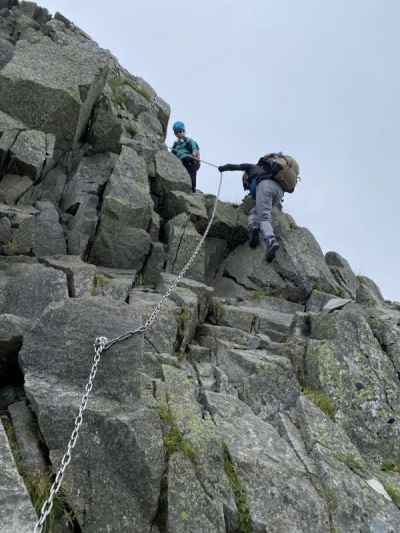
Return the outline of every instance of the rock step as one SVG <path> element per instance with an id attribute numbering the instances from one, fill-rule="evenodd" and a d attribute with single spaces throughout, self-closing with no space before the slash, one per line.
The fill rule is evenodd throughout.
<path id="1" fill-rule="evenodd" d="M 221 326 L 226 326 L 238 329 L 250 334 L 266 334 L 274 341 L 281 342 L 285 342 L 290 332 L 291 325 L 294 317 L 294 313 L 285 313 L 265 306 L 261 307 L 249 305 L 233 305 L 227 304 L 217 298 L 214 298 L 211 306 L 211 312 L 209 316 L 209 321 L 213 324 Z"/>

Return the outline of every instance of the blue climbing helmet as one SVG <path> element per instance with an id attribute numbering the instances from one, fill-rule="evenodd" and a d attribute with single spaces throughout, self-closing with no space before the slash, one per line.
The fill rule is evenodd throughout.
<path id="1" fill-rule="evenodd" d="M 185 130 L 185 125 L 184 123 L 180 121 L 176 121 L 173 125 L 173 129 L 174 131 Z"/>

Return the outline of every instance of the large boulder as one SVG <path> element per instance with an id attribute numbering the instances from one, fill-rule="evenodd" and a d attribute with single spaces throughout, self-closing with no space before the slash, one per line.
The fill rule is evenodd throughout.
<path id="1" fill-rule="evenodd" d="M 62 46 L 47 37 L 43 36 L 34 43 L 22 40 L 17 43 L 13 58 L 5 65 L 0 74 L 0 90 L 2 95 L 0 109 L 25 123 L 29 128 L 56 135 L 57 146 L 70 147 L 80 139 L 86 128 L 94 104 L 104 88 L 107 74 L 107 68 L 111 60 L 110 54 L 102 50 L 92 41 L 80 42 L 59 31 L 60 37 L 65 40 Z M 53 22 L 53 31 L 61 30 L 62 23 Z"/>
<path id="2" fill-rule="evenodd" d="M 348 295 L 355 300 L 359 283 L 347 260 L 335 252 L 329 252 L 325 255 L 325 259 L 334 277 L 340 286 L 342 290 L 338 289 L 338 293 L 342 296 Z"/>
<path id="3" fill-rule="evenodd" d="M 156 173 L 151 182 L 152 192 L 158 197 L 163 198 L 168 193 L 174 190 L 189 193 L 191 192 L 191 184 L 190 177 L 185 168 L 177 157 L 165 150 L 161 150 L 155 154 L 155 171 Z"/>
<path id="4" fill-rule="evenodd" d="M 332 313 L 310 314 L 310 335 L 304 357 L 304 374 L 305 386 L 319 396 L 329 408 L 329 412 L 346 432 L 364 456 L 373 462 L 382 463 L 386 461 L 398 462 L 400 457 L 399 437 L 400 433 L 400 421 L 395 417 L 400 407 L 398 377 L 397 372 L 390 358 L 381 348 L 361 310 L 353 304 L 348 304 L 344 309 Z"/>
<path id="5" fill-rule="evenodd" d="M 13 258 L 0 258 L 0 284 L 2 288 L 0 292 L 0 313 L 6 313 L 29 319 L 36 319 L 50 303 L 55 303 L 64 301 L 68 296 L 67 281 L 64 273 L 37 263 L 25 261 L 13 260 Z"/>
<path id="6" fill-rule="evenodd" d="M 63 487 L 68 503 L 73 509 L 82 530 L 91 533 L 129 529 L 150 533 L 152 520 L 156 513 L 164 464 L 160 419 L 157 412 L 140 400 L 141 394 L 140 375 L 143 359 L 143 339 L 136 336 L 117 344 L 102 355 L 79 440 L 73 452 L 73 460 L 66 474 Z M 141 323 L 141 313 L 134 305 L 116 304 L 105 298 L 95 297 L 69 300 L 60 305 L 51 305 L 26 339 L 21 355 L 21 363 L 25 376 L 25 388 L 35 412 L 53 464 L 57 466 L 70 436 L 72 426 L 93 361 L 93 343 L 96 336 L 103 335 L 111 339 L 133 329 Z"/>

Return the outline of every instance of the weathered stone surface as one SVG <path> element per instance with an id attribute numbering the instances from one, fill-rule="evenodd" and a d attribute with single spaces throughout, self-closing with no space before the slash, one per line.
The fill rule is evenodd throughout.
<path id="1" fill-rule="evenodd" d="M 73 256 L 69 255 L 59 256 L 56 255 L 43 258 L 41 262 L 46 265 L 61 271 L 65 273 L 67 277 L 68 287 L 70 297 L 79 297 L 92 295 L 94 284 L 94 278 L 96 271 L 96 267 L 83 262 L 79 256 Z"/>
<path id="2" fill-rule="evenodd" d="M 167 264 L 166 271 L 177 275 L 183 268 L 193 253 L 201 238 L 201 237 L 187 215 L 182 213 L 168 222 L 165 228 L 168 246 L 167 249 Z M 188 271 L 187 276 L 201 282 L 205 281 L 205 251 L 202 246 L 194 262 Z"/>
<path id="3" fill-rule="evenodd" d="M 0 202 L 3 202 L 9 205 L 16 204 L 20 197 L 31 187 L 33 183 L 31 179 L 26 176 L 21 176 L 8 174 L 3 177 L 0 183 Z"/>
<path id="4" fill-rule="evenodd" d="M 12 228 L 10 220 L 6 217 L 5 216 L 1 218 L 0 219 L 0 244 L 4 244 L 11 240 L 12 238 Z"/>
<path id="5" fill-rule="evenodd" d="M 177 533 L 185 533 L 189 531 L 200 533 L 225 533 L 225 525 L 222 503 L 216 504 L 206 493 L 203 488 L 196 472 L 195 467 L 190 460 L 183 453 L 179 452 L 172 456 L 169 462 L 168 477 L 168 529 Z"/>
<path id="6" fill-rule="evenodd" d="M 247 223 L 247 219 L 244 211 L 237 206 L 230 203 L 219 201 L 215 215 L 214 221 L 209 234 L 212 237 L 223 239 L 233 248 L 240 244 L 244 243 L 248 239 Z M 216 198 L 212 195 L 206 195 L 205 199 L 208 215 L 210 218 Z"/>
<path id="7" fill-rule="evenodd" d="M 101 225 L 96 236 L 94 245 L 91 252 L 90 259 L 94 264 L 114 268 L 134 269 L 140 272 L 150 251 L 151 247 L 151 240 L 149 234 L 143 229 L 132 227 L 121 226 L 118 220 L 116 221 L 109 217 L 106 224 Z"/>
<path id="8" fill-rule="evenodd" d="M 229 344 L 219 340 L 216 356 L 218 363 L 218 368 L 228 377 L 228 384 L 224 388 L 227 393 L 237 396 L 250 407 L 257 416 L 263 420 L 276 424 L 279 413 L 290 410 L 295 404 L 300 393 L 300 389 L 290 361 L 286 358 L 263 350 L 244 350 L 233 348 Z"/>
<path id="9" fill-rule="evenodd" d="M 267 530 L 276 533 L 287 531 L 301 533 L 305 531 L 317 533 L 329 530 L 328 510 L 326 504 L 310 481 L 307 471 L 292 449 L 271 425 L 261 420 L 242 402 L 231 396 L 206 392 L 207 405 L 215 421 L 218 433 L 226 444 L 231 464 L 235 472 L 248 508 L 251 531 L 259 533 Z"/>
<path id="10" fill-rule="evenodd" d="M 39 215 L 36 217 L 34 229 L 32 251 L 37 257 L 49 255 L 62 255 L 66 253 L 66 244 L 63 230 L 60 224 L 58 211 L 51 202 L 38 202 L 36 205 L 39 210 Z"/>
<path id="11" fill-rule="evenodd" d="M 77 170 L 73 177 L 69 180 L 65 188 L 62 199 L 61 206 L 64 211 L 75 214 L 80 204 L 85 204 L 89 196 L 98 196 L 101 189 L 107 182 L 110 177 L 114 167 L 116 158 L 113 154 L 105 154 L 97 154 L 85 157 L 81 161 Z"/>
<path id="12" fill-rule="evenodd" d="M 0 258 L 0 276 L 3 289 L 0 293 L 0 312 L 11 314 L 30 319 L 37 318 L 50 303 L 63 302 L 68 296 L 66 275 L 61 272 L 36 263 L 12 261 L 11 259 Z"/>
<path id="13" fill-rule="evenodd" d="M 331 298 L 324 306 L 322 310 L 325 312 L 332 312 L 336 310 L 341 309 L 348 304 L 352 302 L 352 300 L 350 299 L 338 298 Z"/>
<path id="14" fill-rule="evenodd" d="M 91 252 L 91 259 L 94 263 L 109 267 L 122 268 L 129 268 L 141 270 L 150 251 L 151 243 L 150 236 L 146 231 L 150 224 L 152 213 L 152 200 L 148 191 L 146 170 L 144 161 L 131 149 L 125 149 L 117 164 L 104 192 L 100 222 Z M 133 165 L 128 175 L 124 171 L 129 163 Z"/>
<path id="15" fill-rule="evenodd" d="M 25 475 L 32 479 L 40 474 L 46 474 L 48 470 L 48 465 L 44 456 L 43 450 L 40 443 L 40 437 L 37 424 L 32 412 L 27 405 L 25 401 L 18 401 L 9 406 L 9 411 L 18 449 L 18 457 L 19 465 L 22 469 Z"/>
<path id="16" fill-rule="evenodd" d="M 206 283 L 210 285 L 214 285 L 216 277 L 221 268 L 221 266 L 228 253 L 228 244 L 225 240 L 216 238 L 207 238 L 204 245 L 205 247 L 205 279 Z"/>
<path id="17" fill-rule="evenodd" d="M 178 307 L 170 300 L 168 300 L 160 313 L 159 318 L 145 335 L 145 349 L 150 352 L 161 353 L 174 354 L 178 324 Z M 129 295 L 129 304 L 140 311 L 144 323 L 150 315 L 155 306 L 159 303 L 162 295 L 157 293 L 138 289 L 133 289 Z"/>
<path id="18" fill-rule="evenodd" d="M 37 201 L 48 201 L 57 206 L 59 205 L 66 183 L 67 177 L 64 171 L 61 168 L 57 167 L 50 170 L 46 175 L 43 180 L 27 191 L 20 199 L 18 203 L 24 205 L 29 204 L 33 204 Z"/>
<path id="19" fill-rule="evenodd" d="M 354 299 L 356 298 L 357 290 L 359 284 L 357 278 L 353 272 L 350 265 L 347 260 L 335 252 L 329 252 L 325 255 L 325 259 L 333 275 L 337 282 L 343 290 L 343 293 L 337 295 L 342 297 L 349 296 Z"/>
<path id="20" fill-rule="evenodd" d="M 376 306 L 380 306 L 384 301 L 384 299 L 379 288 L 373 280 L 365 276 L 358 276 L 359 285 L 357 291 L 357 302 L 363 305 L 372 307 Z"/>
<path id="21" fill-rule="evenodd" d="M 14 46 L 8 41 L 2 38 L 0 38 L 0 68 L 3 68 L 6 64 L 12 60 L 14 53 Z"/>
<path id="22" fill-rule="evenodd" d="M 230 305 L 220 301 L 216 297 L 213 301 L 212 313 L 211 318 L 212 322 L 218 325 L 232 327 L 243 330 L 248 333 L 263 333 L 268 335 L 274 340 L 281 341 L 285 339 L 289 333 L 291 324 L 293 319 L 293 314 L 284 313 L 263 307 L 251 306 Z"/>
<path id="23" fill-rule="evenodd" d="M 144 273 L 144 284 L 155 288 L 159 284 L 160 276 L 164 269 L 166 260 L 166 256 L 163 244 L 158 242 L 153 242 L 151 247 L 151 251 L 148 259 L 145 266 Z"/>
<path id="24" fill-rule="evenodd" d="M 89 141 L 96 152 L 108 152 L 120 153 L 121 149 L 121 136 L 123 132 L 122 124 L 117 115 L 117 113 L 110 99 L 103 96 L 95 106 L 92 122 L 89 134 Z"/>
<path id="25" fill-rule="evenodd" d="M 162 151 L 157 152 L 155 158 L 156 170 L 156 174 L 151 183 L 152 191 L 155 194 L 162 197 L 169 192 L 174 190 L 189 193 L 191 192 L 191 184 L 190 177 L 186 170 L 178 158 L 163 149 Z"/>
<path id="26" fill-rule="evenodd" d="M 334 423 L 306 398 L 300 397 L 298 403 L 298 409 L 297 422 L 304 439 L 306 450 L 312 460 L 316 465 L 319 478 L 322 486 L 322 490 L 327 502 L 331 519 L 331 526 L 341 533 L 352 531 L 374 531 L 391 532 L 396 530 L 400 514 L 399 509 L 390 501 L 373 489 L 370 482 L 376 475 L 371 465 L 364 461 L 359 452 L 339 425 Z"/>
<path id="27" fill-rule="evenodd" d="M 75 214 L 67 223 L 67 229 L 66 233 L 67 237 L 67 243 L 68 253 L 74 255 L 78 255 L 86 259 L 90 243 L 94 237 L 98 221 L 98 213 L 97 209 L 99 201 L 97 195 L 90 195 L 81 202 Z"/>
<path id="28" fill-rule="evenodd" d="M 31 177 L 34 181 L 39 178 L 45 165 L 46 159 L 52 158 L 53 154 L 55 139 L 53 135 L 47 135 L 41 131 L 31 130 L 19 131 L 9 149 L 9 162 L 7 167 L 10 174 L 14 174 Z"/>
<path id="29" fill-rule="evenodd" d="M 97 267 L 97 270 L 94 281 L 94 286 L 92 293 L 97 296 L 103 296 L 122 302 L 128 302 L 129 292 L 133 287 L 135 282 L 136 274 L 135 270 L 125 270 L 107 268 L 101 267 Z"/>
<path id="30" fill-rule="evenodd" d="M 77 40 L 73 41 L 64 34 L 65 44 L 62 46 L 45 37 L 32 44 L 21 39 L 17 44 L 13 58 L 3 69 L 0 76 L 0 89 L 2 96 L 1 109 L 16 118 L 23 121 L 31 128 L 56 135 L 58 144 L 68 146 L 79 140 L 86 126 L 94 104 L 104 87 L 106 73 L 104 69 L 110 62 L 110 54 L 98 48 L 94 42 L 88 41 L 81 43 Z"/>
<path id="31" fill-rule="evenodd" d="M 310 315 L 310 332 L 311 338 L 308 342 L 304 362 L 305 367 L 304 372 L 305 385 L 313 390 L 321 391 L 328 398 L 338 424 L 344 429 L 363 455 L 374 462 L 397 461 L 400 454 L 399 446 L 400 422 L 395 415 L 400 407 L 400 398 L 398 392 L 398 377 L 392 362 L 382 350 L 367 322 L 357 306 L 347 305 L 343 310 L 328 314 Z"/>
<path id="32" fill-rule="evenodd" d="M 23 482 L 18 473 L 7 439 L 5 431 L 0 421 L 0 461 L 1 465 L 0 472 L 0 518 L 1 528 L 4 532 L 11 533 L 27 533 L 33 531 L 36 521 L 36 516 L 29 497 Z"/>
<path id="33" fill-rule="evenodd" d="M 189 215 L 191 221 L 199 232 L 203 233 L 208 223 L 208 217 L 206 209 L 204 196 L 200 193 L 188 193 L 173 190 L 168 192 L 161 211 L 163 218 L 168 219 L 173 218 L 182 213 L 185 213 Z"/>

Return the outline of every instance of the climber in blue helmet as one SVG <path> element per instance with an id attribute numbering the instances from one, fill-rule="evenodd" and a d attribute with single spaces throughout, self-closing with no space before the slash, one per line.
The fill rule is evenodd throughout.
<path id="1" fill-rule="evenodd" d="M 192 191 L 196 193 L 196 180 L 197 172 L 200 167 L 200 160 L 199 146 L 196 141 L 186 136 L 185 131 L 185 123 L 178 121 L 173 124 L 173 129 L 174 133 L 177 138 L 172 148 L 172 153 L 181 160 L 182 163 L 188 172 L 190 176 L 192 184 Z"/>

